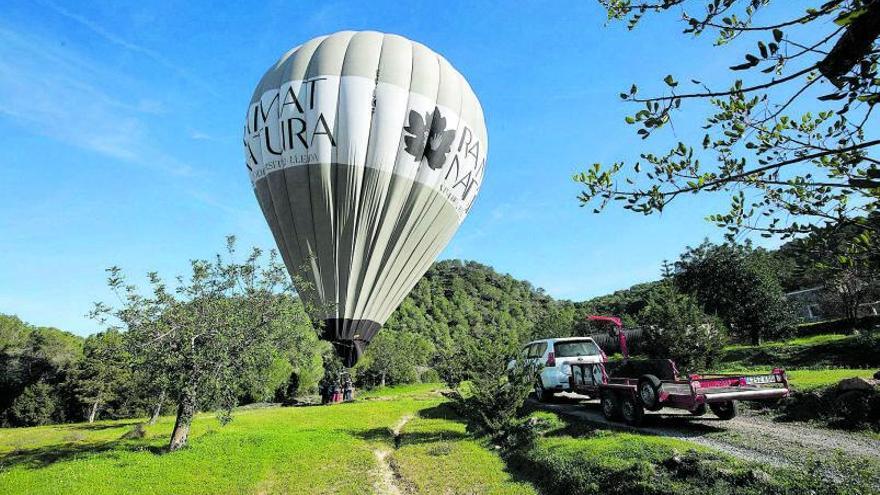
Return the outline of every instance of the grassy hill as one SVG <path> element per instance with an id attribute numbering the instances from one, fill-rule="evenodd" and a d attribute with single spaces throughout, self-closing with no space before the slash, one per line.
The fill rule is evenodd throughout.
<path id="1" fill-rule="evenodd" d="M 162 451 L 174 422 L 169 416 L 147 430 L 143 439 L 123 439 L 137 422 L 128 420 L 0 430 L 0 492 L 5 495 L 66 493 L 112 494 L 127 493 L 180 494 L 303 493 L 372 493 L 382 481 L 375 452 L 382 449 L 393 450 L 391 460 L 402 483 L 417 487 L 419 493 L 462 493 L 469 486 L 482 493 L 513 494 L 534 494 L 530 484 L 512 480 L 499 456 L 465 434 L 463 426 L 444 405 L 444 398 L 432 390 L 437 386 L 419 385 L 366 396 L 358 402 L 330 407 L 264 408 L 238 411 L 230 424 L 221 427 L 213 415 L 203 414 L 194 422 L 190 448 L 171 454 Z M 411 417 L 396 443 L 391 428 L 404 417 Z"/>
<path id="2" fill-rule="evenodd" d="M 725 347 L 719 367 L 724 371 L 765 371 L 774 366 L 785 368 L 793 386 L 800 391 L 825 387 L 836 383 L 843 379 L 856 376 L 870 379 L 880 367 L 880 335 L 849 335 L 825 334 L 757 345 L 733 345 Z"/>

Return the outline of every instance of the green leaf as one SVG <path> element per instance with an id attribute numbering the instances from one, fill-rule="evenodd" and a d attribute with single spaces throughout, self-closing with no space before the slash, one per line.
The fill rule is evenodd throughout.
<path id="1" fill-rule="evenodd" d="M 673 87 L 677 86 L 678 84 L 674 79 L 672 75 L 667 75 L 664 79 L 664 81 L 668 86 Z"/>
<path id="2" fill-rule="evenodd" d="M 778 29 L 773 29 L 773 36 L 776 42 L 778 42 L 782 41 L 784 35 L 782 30 Z"/>

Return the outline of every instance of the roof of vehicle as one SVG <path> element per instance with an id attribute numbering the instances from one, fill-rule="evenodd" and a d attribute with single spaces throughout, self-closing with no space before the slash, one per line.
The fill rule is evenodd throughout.
<path id="1" fill-rule="evenodd" d="M 531 341 L 524 345 L 531 345 L 537 343 L 543 343 L 545 342 L 549 344 L 557 342 L 577 341 L 581 341 L 585 340 L 594 341 L 591 337 L 582 336 L 584 337 L 574 337 L 556 338 L 540 339 Z"/>

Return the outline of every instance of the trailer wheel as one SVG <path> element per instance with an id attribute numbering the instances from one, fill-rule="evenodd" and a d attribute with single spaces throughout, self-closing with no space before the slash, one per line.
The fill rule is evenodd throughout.
<path id="1" fill-rule="evenodd" d="M 617 396 L 614 392 L 607 390 L 602 390 L 600 397 L 600 402 L 603 415 L 608 421 L 615 421 L 619 419 L 620 413 L 619 402 Z"/>
<path id="2" fill-rule="evenodd" d="M 552 402 L 555 394 L 551 391 L 547 391 L 543 386 L 542 382 L 539 377 L 536 381 L 534 388 L 534 393 L 536 400 L 543 403 L 547 403 Z"/>
<path id="3" fill-rule="evenodd" d="M 661 408 L 659 396 L 661 382 L 655 375 L 646 374 L 639 378 L 638 385 L 638 393 L 639 399 L 644 408 L 653 411 L 659 410 Z"/>
<path id="4" fill-rule="evenodd" d="M 689 411 L 691 415 L 699 417 L 700 416 L 702 416 L 706 414 L 707 410 L 706 404 L 699 404 L 696 408 L 690 411 Z"/>
<path id="5" fill-rule="evenodd" d="M 642 404 L 636 398 L 628 394 L 622 398 L 620 406 L 622 416 L 626 423 L 632 426 L 639 426 L 642 422 L 644 418 L 644 412 L 645 410 Z"/>
<path id="6" fill-rule="evenodd" d="M 719 419 L 726 420 L 730 420 L 737 416 L 738 409 L 736 401 L 725 401 L 727 402 L 711 403 L 709 406 L 712 411 Z"/>

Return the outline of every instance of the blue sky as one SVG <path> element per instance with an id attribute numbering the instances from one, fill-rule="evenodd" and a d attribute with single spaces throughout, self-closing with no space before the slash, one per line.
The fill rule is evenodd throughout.
<path id="1" fill-rule="evenodd" d="M 265 69 L 289 48 L 315 36 L 345 29 L 370 29 L 396 33 L 424 43 L 447 58 L 468 79 L 484 106 L 490 144 L 485 182 L 472 212 L 441 257 L 472 259 L 531 282 L 556 297 L 580 300 L 658 277 L 661 263 L 708 236 L 718 240 L 721 234 L 702 218 L 724 206 L 724 199 L 705 196 L 686 197 L 659 216 L 642 217 L 613 206 L 600 216 L 578 206 L 572 174 L 589 164 L 631 158 L 640 150 L 661 150 L 662 142 L 698 136 L 698 112 L 656 142 L 643 143 L 622 120 L 629 108 L 616 97 L 635 80 L 648 92 L 669 72 L 681 79 L 723 80 L 726 67 L 741 60 L 739 48 L 712 49 L 710 39 L 683 36 L 675 15 L 655 18 L 629 33 L 619 24 L 608 25 L 597 2 L 580 2 L 561 11 L 559 2 L 523 2 L 514 7 L 476 2 L 224 2 L 227 6 L 195 2 L 62 2 L 5 0 L 0 20 L 0 249 L 0 312 L 15 314 L 34 324 L 56 326 L 86 335 L 98 327 L 84 316 L 94 301 L 109 300 L 103 268 L 116 264 L 135 276 L 155 269 L 169 278 L 186 270 L 188 259 L 209 256 L 222 248 L 225 234 L 237 234 L 242 245 L 274 246 L 244 169 L 239 133 L 251 92 Z"/>

